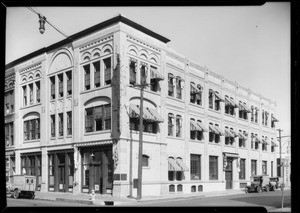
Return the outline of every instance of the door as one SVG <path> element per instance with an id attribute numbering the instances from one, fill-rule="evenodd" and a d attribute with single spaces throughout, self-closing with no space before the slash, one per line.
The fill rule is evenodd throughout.
<path id="1" fill-rule="evenodd" d="M 232 164 L 233 158 L 227 157 L 227 165 L 225 169 L 225 177 L 226 185 L 226 189 L 232 189 Z"/>
<path id="2" fill-rule="evenodd" d="M 58 188 L 60 192 L 65 192 L 66 183 L 65 182 L 65 154 L 58 154 Z"/>
<path id="3" fill-rule="evenodd" d="M 99 151 L 93 151 L 93 159 L 92 157 L 90 167 L 89 186 L 89 190 L 91 193 L 91 190 L 95 190 L 95 193 L 102 193 L 103 180 L 102 175 L 103 175 L 102 168 L 102 158 L 103 152 Z"/>

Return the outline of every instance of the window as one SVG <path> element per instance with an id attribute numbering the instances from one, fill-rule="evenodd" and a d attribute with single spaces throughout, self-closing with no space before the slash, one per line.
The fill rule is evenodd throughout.
<path id="1" fill-rule="evenodd" d="M 174 95 L 174 87 L 175 79 L 173 74 L 169 73 L 168 76 L 168 95 L 173 97 Z"/>
<path id="2" fill-rule="evenodd" d="M 262 125 L 266 124 L 264 123 L 265 121 L 264 122 L 264 117 L 265 113 L 263 109 L 262 112 Z"/>
<path id="3" fill-rule="evenodd" d="M 28 140 L 40 139 L 40 120 L 38 117 L 37 119 L 33 119 L 24 121 L 24 127 L 23 125 L 24 131 L 24 139 L 25 141 Z"/>
<path id="4" fill-rule="evenodd" d="M 159 81 L 164 80 L 163 76 L 162 76 L 158 73 L 157 68 L 151 65 L 150 68 L 150 74 L 151 72 L 150 79 L 150 90 L 155 92 L 159 91 L 160 87 L 159 85 Z"/>
<path id="5" fill-rule="evenodd" d="M 50 90 L 51 95 L 51 99 L 55 99 L 55 76 L 51 76 L 53 77 L 50 77 L 51 91 Z"/>
<path id="6" fill-rule="evenodd" d="M 67 135 L 72 135 L 72 111 L 68 111 L 70 112 L 67 112 Z"/>
<path id="7" fill-rule="evenodd" d="M 176 137 L 181 137 L 181 136 L 182 132 L 181 134 L 182 126 L 182 117 L 178 115 L 176 117 Z"/>
<path id="8" fill-rule="evenodd" d="M 90 88 L 90 64 L 83 66 L 84 72 L 85 82 L 84 87 L 85 85 L 85 90 L 89 90 Z"/>
<path id="9" fill-rule="evenodd" d="M 23 87 L 23 106 L 27 106 L 27 86 L 23 86 L 22 89 Z"/>
<path id="10" fill-rule="evenodd" d="M 58 76 L 59 84 L 59 97 L 63 97 L 64 93 L 63 95 L 64 91 L 63 85 L 64 87 L 63 82 L 63 74 L 59 74 Z"/>
<path id="11" fill-rule="evenodd" d="M 218 180 L 218 157 L 216 156 L 209 156 L 209 180 Z"/>
<path id="12" fill-rule="evenodd" d="M 203 140 L 204 138 L 203 131 L 199 131 L 201 130 L 197 131 L 197 140 Z M 200 120 L 198 120 L 197 123 L 202 123 L 202 121 Z"/>
<path id="13" fill-rule="evenodd" d="M 54 154 L 50 154 L 48 160 L 49 158 L 49 185 L 52 186 L 54 185 L 54 156 L 55 158 Z"/>
<path id="14" fill-rule="evenodd" d="M 91 173 L 89 173 L 90 157 L 91 153 L 87 152 L 85 152 L 83 158 L 83 185 L 85 186 L 89 186 L 89 178 L 90 180 L 89 174 Z"/>
<path id="15" fill-rule="evenodd" d="M 174 123 L 174 115 L 171 113 L 169 113 L 168 116 L 168 136 L 173 136 L 173 135 L 174 129 L 173 131 Z"/>
<path id="16" fill-rule="evenodd" d="M 55 135 L 55 115 L 52 115 L 50 116 L 51 120 L 51 137 L 55 137 L 56 133 Z"/>
<path id="17" fill-rule="evenodd" d="M 33 84 L 29 84 L 29 96 L 30 104 L 33 104 L 34 100 L 33 95 Z"/>
<path id="18" fill-rule="evenodd" d="M 262 174 L 265 175 L 267 174 L 267 161 L 262 161 Z"/>
<path id="19" fill-rule="evenodd" d="M 202 89 L 201 85 L 198 84 L 196 88 L 196 85 L 192 82 L 191 81 L 190 90 L 190 102 L 192 103 L 196 103 L 198 105 L 202 105 Z"/>
<path id="20" fill-rule="evenodd" d="M 111 84 L 111 57 L 105 59 L 103 59 L 104 65 L 104 77 L 105 85 L 107 85 Z"/>
<path id="21" fill-rule="evenodd" d="M 212 128 L 213 128 L 213 124 L 212 123 L 208 124 L 210 125 L 209 132 L 209 142 L 213 142 L 214 140 L 215 133 L 214 132 Z"/>
<path id="22" fill-rule="evenodd" d="M 149 165 L 149 156 L 145 155 L 142 155 L 142 166 L 144 167 L 148 167 Z"/>
<path id="23" fill-rule="evenodd" d="M 258 110 L 259 109 L 255 108 L 255 123 L 258 123 Z"/>
<path id="24" fill-rule="evenodd" d="M 269 114 L 266 110 L 265 112 L 265 126 L 268 126 L 268 116 Z"/>
<path id="25" fill-rule="evenodd" d="M 181 99 L 182 99 L 182 93 L 183 83 L 182 79 L 178 76 L 176 78 L 176 98 Z"/>
<path id="26" fill-rule="evenodd" d="M 271 161 L 271 177 L 273 177 L 273 161 Z"/>
<path id="27" fill-rule="evenodd" d="M 14 123 L 12 122 L 8 123 L 6 123 L 5 126 L 5 134 L 6 146 L 14 146 Z"/>
<path id="28" fill-rule="evenodd" d="M 72 73 L 73 72 L 70 71 L 66 72 L 67 80 L 67 95 L 71 95 L 72 93 Z"/>
<path id="29" fill-rule="evenodd" d="M 209 108 L 213 109 L 213 90 L 211 89 L 209 89 Z"/>
<path id="30" fill-rule="evenodd" d="M 234 133 L 233 129 L 231 128 L 229 129 L 226 125 L 225 130 L 225 144 L 228 145 L 233 145 L 234 141 L 235 134 Z"/>
<path id="31" fill-rule="evenodd" d="M 95 88 L 100 87 L 100 83 L 101 85 L 100 80 L 100 61 L 95 62 L 93 63 L 94 73 L 94 80 Z"/>
<path id="32" fill-rule="evenodd" d="M 130 76 L 129 82 L 131 85 L 135 85 L 136 83 L 136 71 L 137 61 L 134 59 L 130 59 L 130 66 L 129 64 Z"/>
<path id="33" fill-rule="evenodd" d="M 216 111 L 220 110 L 220 103 L 221 99 L 219 97 L 219 93 L 217 92 L 215 92 L 215 104 L 214 102 L 215 106 L 215 110 L 218 110 Z"/>
<path id="34" fill-rule="evenodd" d="M 239 179 L 241 180 L 245 180 L 245 168 L 246 168 L 245 164 L 246 160 L 244 159 L 240 159 L 240 163 L 239 167 L 240 165 Z"/>
<path id="35" fill-rule="evenodd" d="M 225 113 L 230 115 L 234 115 L 235 114 L 234 109 L 235 107 L 235 103 L 232 97 L 228 97 L 226 94 L 225 99 Z"/>
<path id="36" fill-rule="evenodd" d="M 195 122 L 195 120 L 193 119 L 191 119 L 190 124 L 190 139 L 195 140 L 197 135 L 197 132 L 196 127 L 193 126 L 193 122 Z"/>
<path id="37" fill-rule="evenodd" d="M 158 126 L 157 122 L 146 120 L 143 119 L 143 132 L 153 133 L 156 134 L 158 130 Z M 140 127 L 139 118 L 130 118 L 130 129 L 132 130 L 139 131 L 139 125 Z"/>
<path id="38" fill-rule="evenodd" d="M 190 176 L 191 180 L 201 180 L 201 155 L 193 154 L 191 154 L 190 157 Z"/>
<path id="39" fill-rule="evenodd" d="M 39 103 L 40 101 L 40 81 L 39 81 L 35 83 L 36 85 L 36 103 Z"/>
<path id="40" fill-rule="evenodd" d="M 215 143 L 219 143 L 220 141 L 220 134 L 215 134 Z M 218 124 L 215 124 L 216 127 L 219 128 Z"/>
<path id="41" fill-rule="evenodd" d="M 72 153 L 68 153 L 68 162 L 69 160 L 68 164 L 69 168 L 68 169 L 69 182 L 69 186 L 72 185 L 73 185 L 74 173 L 74 154 Z"/>
<path id="42" fill-rule="evenodd" d="M 60 113 L 58 114 L 59 118 L 59 136 L 63 136 L 64 134 L 64 130 L 63 132 L 64 126 L 63 119 L 64 121 L 63 117 L 63 113 Z"/>
<path id="43" fill-rule="evenodd" d="M 259 137 L 257 136 L 259 135 L 255 134 L 255 149 L 257 150 L 259 147 L 259 142 L 260 142 L 257 138 Z"/>
<path id="44" fill-rule="evenodd" d="M 257 173 L 257 160 L 251 160 L 251 175 L 256 175 Z"/>
<path id="45" fill-rule="evenodd" d="M 85 111 L 85 126 L 86 132 L 90 132 L 97 131 L 107 130 L 111 129 L 111 105 L 109 104 L 105 104 L 107 105 L 95 106 L 97 107 L 87 108 Z"/>
<path id="46" fill-rule="evenodd" d="M 255 107 L 251 106 L 251 122 L 254 122 L 254 108 Z"/>

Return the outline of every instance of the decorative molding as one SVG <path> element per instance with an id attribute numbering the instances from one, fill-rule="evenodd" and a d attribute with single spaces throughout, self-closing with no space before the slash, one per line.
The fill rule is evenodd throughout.
<path id="1" fill-rule="evenodd" d="M 147 47 L 157 52 L 161 52 L 161 50 L 150 45 L 146 42 L 143 42 L 135 38 L 131 35 L 127 35 L 128 40 L 130 40 L 141 45 L 145 47 Z"/>
<path id="2" fill-rule="evenodd" d="M 83 51 L 89 48 L 91 48 L 98 45 L 111 40 L 113 39 L 113 35 L 111 35 L 109 36 L 96 41 L 90 43 L 86 45 L 81 46 L 79 49 L 81 51 Z"/>
<path id="3" fill-rule="evenodd" d="M 41 64 L 43 63 L 39 62 L 35 64 L 26 68 L 20 70 L 19 73 L 22 74 L 25 72 L 31 71 L 35 69 L 39 68 L 43 65 Z"/>

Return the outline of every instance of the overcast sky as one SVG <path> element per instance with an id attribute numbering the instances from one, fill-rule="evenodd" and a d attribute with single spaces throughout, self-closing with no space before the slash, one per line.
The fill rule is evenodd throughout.
<path id="1" fill-rule="evenodd" d="M 69 36 L 104 21 L 113 17 L 119 13 L 153 31 L 171 40 L 167 45 L 194 61 L 227 78 L 268 98 L 277 102 L 276 116 L 280 122 L 276 125 L 284 130 L 282 135 L 290 135 L 290 2 L 283 3 L 267 3 L 263 6 L 209 7 L 79 7 L 33 7 L 46 17 L 49 21 Z M 46 30 L 43 35 L 39 33 L 38 15 L 23 7 L 7 7 L 6 53 L 6 64 L 43 47 L 46 47 L 65 38 L 46 23 Z"/>

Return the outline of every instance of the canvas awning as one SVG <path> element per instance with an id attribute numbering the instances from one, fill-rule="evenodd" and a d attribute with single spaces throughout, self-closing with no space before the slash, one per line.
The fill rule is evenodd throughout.
<path id="1" fill-rule="evenodd" d="M 238 105 L 230 98 L 225 96 L 225 101 L 226 99 L 225 104 L 228 105 L 229 105 L 235 108 L 238 108 Z"/>
<path id="2" fill-rule="evenodd" d="M 152 109 L 145 107 L 143 109 L 143 119 L 150 121 L 157 122 L 163 122 L 163 119 L 158 113 L 155 109 Z M 138 105 L 130 104 L 129 109 L 129 113 L 130 117 L 135 118 L 140 116 L 140 109 Z"/>
<path id="3" fill-rule="evenodd" d="M 216 131 L 218 132 L 215 134 L 221 134 L 219 135 L 224 136 L 224 134 L 222 130 L 217 126 L 214 126 Z"/>
<path id="4" fill-rule="evenodd" d="M 163 75 L 158 72 L 157 69 L 155 69 L 151 67 L 150 68 L 150 79 L 164 80 L 164 79 Z"/>
<path id="5" fill-rule="evenodd" d="M 271 117 L 271 121 L 274 122 L 279 122 L 278 118 L 277 120 L 272 114 Z"/>
<path id="6" fill-rule="evenodd" d="M 98 141 L 86 142 L 76 144 L 73 146 L 80 147 L 85 147 L 94 146 L 98 146 L 110 144 L 113 144 L 113 140 L 106 140 L 102 141 Z"/>
<path id="7" fill-rule="evenodd" d="M 242 111 L 246 111 L 247 113 L 251 113 L 251 111 L 247 106 L 245 103 L 240 103 L 239 106 L 239 110 Z"/>
<path id="8" fill-rule="evenodd" d="M 218 93 L 214 92 L 216 99 L 217 100 L 222 101 L 220 102 L 224 102 L 224 98 L 223 100 L 220 95 Z"/>
<path id="9" fill-rule="evenodd" d="M 149 111 L 155 119 L 156 122 L 163 122 L 164 120 L 159 114 L 156 109 L 147 108 L 148 111 L 149 109 Z"/>
<path id="10" fill-rule="evenodd" d="M 195 120 L 190 120 L 190 126 L 192 131 L 197 131 L 195 130 L 199 131 L 203 131 L 202 130 Z"/>
<path id="11" fill-rule="evenodd" d="M 191 84 L 191 89 L 190 93 L 193 94 L 200 94 L 201 92 L 202 91 L 195 86 L 197 85 Z"/>
<path id="12" fill-rule="evenodd" d="M 269 143 L 267 140 L 263 139 L 262 138 L 262 143 L 264 143 L 268 145 Z"/>
<path id="13" fill-rule="evenodd" d="M 235 137 L 233 133 L 228 129 L 225 129 L 225 137 Z"/>
<path id="14" fill-rule="evenodd" d="M 188 172 L 189 170 L 189 169 L 182 160 L 183 159 L 177 158 L 176 161 L 176 163 L 180 166 L 182 170 L 180 171 L 184 171 Z"/>
<path id="15" fill-rule="evenodd" d="M 168 158 L 168 171 L 182 171 L 182 168 L 178 165 L 174 159 L 175 158 Z"/>
<path id="16" fill-rule="evenodd" d="M 203 132 L 208 132 L 208 131 L 205 127 L 203 123 L 199 122 L 197 122 L 198 126 L 202 129 Z"/>
<path id="17" fill-rule="evenodd" d="M 261 140 L 255 135 L 253 135 L 253 136 L 255 140 L 255 142 L 261 143 Z"/>
<path id="18" fill-rule="evenodd" d="M 226 157 L 239 158 L 239 154 L 235 153 L 233 153 L 223 152 L 224 156 Z"/>

